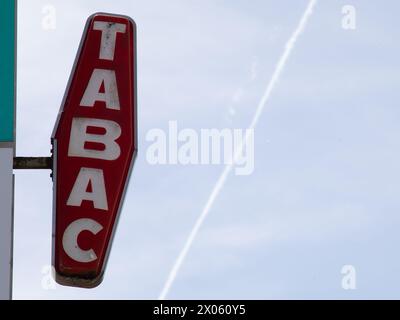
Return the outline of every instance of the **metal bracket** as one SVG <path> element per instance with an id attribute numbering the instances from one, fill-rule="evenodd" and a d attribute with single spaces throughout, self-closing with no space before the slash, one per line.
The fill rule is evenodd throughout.
<path id="1" fill-rule="evenodd" d="M 13 162 L 13 168 L 16 169 L 52 169 L 53 161 L 52 157 L 14 157 Z"/>

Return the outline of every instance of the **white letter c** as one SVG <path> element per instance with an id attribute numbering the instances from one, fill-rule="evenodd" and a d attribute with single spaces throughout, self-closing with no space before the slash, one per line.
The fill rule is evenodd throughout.
<path id="1" fill-rule="evenodd" d="M 78 245 L 77 241 L 79 234 L 83 231 L 89 231 L 95 235 L 104 228 L 99 223 L 92 219 L 83 218 L 74 221 L 66 228 L 63 237 L 62 242 L 64 250 L 70 258 L 78 262 L 86 263 L 91 262 L 97 259 L 97 257 L 93 249 L 86 250 L 82 250 Z"/>

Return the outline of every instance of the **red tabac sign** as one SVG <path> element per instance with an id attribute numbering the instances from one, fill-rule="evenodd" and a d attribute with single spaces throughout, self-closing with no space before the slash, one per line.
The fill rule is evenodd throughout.
<path id="1" fill-rule="evenodd" d="M 123 201 L 125 191 L 136 154 L 137 147 L 136 136 L 136 47 L 136 26 L 130 18 L 124 16 L 98 13 L 88 19 L 79 50 L 52 138 L 53 148 L 54 213 L 53 234 L 53 263 L 56 273 L 56 280 L 59 284 L 84 287 L 95 287 L 101 282 Z"/>

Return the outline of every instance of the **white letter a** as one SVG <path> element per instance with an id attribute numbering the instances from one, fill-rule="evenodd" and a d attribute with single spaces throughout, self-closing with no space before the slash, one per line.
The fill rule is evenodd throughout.
<path id="1" fill-rule="evenodd" d="M 104 210 L 108 210 L 107 198 L 106 194 L 104 178 L 103 170 L 99 169 L 87 168 L 81 168 L 77 178 L 71 192 L 66 205 L 73 206 L 81 206 L 83 200 L 92 201 L 94 208 Z M 89 192 L 87 191 L 90 184 L 92 190 Z"/>
<path id="2" fill-rule="evenodd" d="M 105 102 L 107 109 L 120 110 L 120 106 L 115 72 L 114 70 L 94 69 L 84 94 L 81 101 L 80 106 L 89 107 L 93 107 L 96 101 L 101 101 Z M 101 92 L 102 85 L 104 85 L 104 92 Z"/>

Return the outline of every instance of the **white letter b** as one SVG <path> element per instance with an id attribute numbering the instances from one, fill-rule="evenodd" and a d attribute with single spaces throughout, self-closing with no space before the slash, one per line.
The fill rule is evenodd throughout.
<path id="1" fill-rule="evenodd" d="M 121 136 L 121 128 L 118 123 L 110 120 L 83 118 L 73 118 L 72 122 L 69 145 L 68 156 L 92 158 L 107 160 L 115 160 L 119 157 L 121 152 L 120 147 L 116 141 Z M 103 150 L 85 148 L 85 143 L 87 142 L 99 144 L 104 146 Z M 105 134 L 93 134 L 87 132 L 89 127 L 96 128 L 100 128 L 104 130 Z"/>

